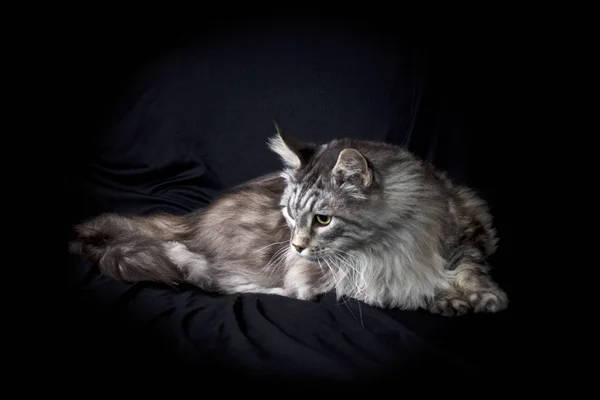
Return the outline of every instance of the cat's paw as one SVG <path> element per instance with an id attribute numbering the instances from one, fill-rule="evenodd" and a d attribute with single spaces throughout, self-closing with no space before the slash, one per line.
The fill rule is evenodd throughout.
<path id="1" fill-rule="evenodd" d="M 285 296 L 296 299 L 306 301 L 311 301 L 315 299 L 317 295 L 315 291 L 309 288 L 305 287 L 299 288 L 285 288 Z"/>
<path id="2" fill-rule="evenodd" d="M 459 316 L 468 313 L 471 309 L 469 302 L 464 298 L 460 296 L 455 296 L 451 297 L 445 297 L 436 299 L 430 307 L 429 311 L 434 314 L 438 314 L 444 316 Z"/>
<path id="3" fill-rule="evenodd" d="M 495 313 L 503 310 L 508 307 L 508 297 L 502 290 L 483 290 L 470 293 L 466 296 L 475 313 Z"/>

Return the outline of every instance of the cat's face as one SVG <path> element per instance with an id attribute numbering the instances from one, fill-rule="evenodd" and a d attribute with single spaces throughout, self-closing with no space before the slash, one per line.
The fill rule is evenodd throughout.
<path id="1" fill-rule="evenodd" d="M 365 201 L 350 199 L 343 189 L 336 189 L 324 182 L 328 179 L 328 175 L 324 175 L 315 182 L 308 180 L 302 180 L 296 183 L 290 182 L 282 197 L 281 205 L 283 214 L 292 232 L 290 240 L 291 249 L 303 257 L 314 262 L 323 259 L 341 257 L 349 250 L 358 246 L 365 237 L 366 231 L 360 222 L 361 206 Z"/>
<path id="2" fill-rule="evenodd" d="M 373 175 L 366 160 L 357 150 L 331 144 L 319 146 L 299 143 L 280 134 L 270 141 L 271 148 L 281 156 L 287 168 L 284 172 L 287 181 L 287 185 L 280 202 L 282 212 L 292 232 L 290 243 L 291 250 L 310 261 L 315 262 L 328 259 L 335 260 L 343 259 L 347 251 L 360 246 L 370 234 L 368 227 L 363 218 L 370 201 L 368 192 L 373 180 Z"/>

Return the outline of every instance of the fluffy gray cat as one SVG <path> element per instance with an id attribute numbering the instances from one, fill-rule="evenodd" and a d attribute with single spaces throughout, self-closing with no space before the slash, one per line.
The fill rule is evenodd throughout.
<path id="1" fill-rule="evenodd" d="M 334 290 L 338 298 L 353 298 L 374 306 L 413 310 L 421 308 L 446 316 L 459 315 L 469 312 L 498 312 L 508 306 L 507 294 L 492 280 L 487 259 L 497 249 L 497 237 L 487 205 L 472 189 L 455 185 L 442 173 L 406 150 L 389 144 L 344 138 L 320 145 L 301 142 L 285 134 L 275 123 L 278 133 L 269 140 L 269 147 L 280 156 L 285 166 L 282 172 L 262 177 L 234 188 L 200 211 L 182 216 L 171 215 L 131 216 L 108 214 L 97 216 L 76 226 L 77 237 L 68 247 L 98 266 L 103 275 L 129 282 L 150 281 L 171 284 L 187 282 L 208 291 L 224 293 L 265 293 L 307 300 Z"/>

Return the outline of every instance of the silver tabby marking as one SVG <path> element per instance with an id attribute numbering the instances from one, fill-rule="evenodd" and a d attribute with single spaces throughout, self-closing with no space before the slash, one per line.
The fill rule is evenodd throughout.
<path id="1" fill-rule="evenodd" d="M 283 133 L 276 124 L 277 134 L 269 140 L 269 147 L 281 157 L 285 167 L 282 173 L 265 176 L 234 188 L 203 210 L 183 216 L 168 215 L 134 216 L 102 214 L 76 226 L 77 238 L 69 248 L 96 264 L 104 275 L 126 281 L 151 281 L 172 284 L 188 282 L 208 291 L 227 293 L 267 293 L 309 300 L 320 294 L 335 290 L 338 298 L 351 297 L 374 306 L 407 309 L 423 308 L 447 316 L 476 312 L 497 312 L 508 307 L 507 296 L 490 277 L 487 259 L 497 248 L 497 240 L 490 213 L 484 201 L 471 189 L 454 185 L 446 176 L 404 149 L 386 143 L 341 139 L 320 145 L 301 142 Z"/>

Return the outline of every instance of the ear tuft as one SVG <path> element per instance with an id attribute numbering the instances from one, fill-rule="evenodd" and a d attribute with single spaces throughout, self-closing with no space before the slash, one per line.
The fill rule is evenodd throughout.
<path id="1" fill-rule="evenodd" d="M 276 121 L 273 121 L 276 129 L 276 134 L 269 139 L 267 143 L 270 149 L 274 152 L 279 155 L 285 165 L 289 168 L 298 169 L 307 162 L 312 155 L 316 146 L 312 144 L 301 142 L 289 136 L 282 131 Z"/>

